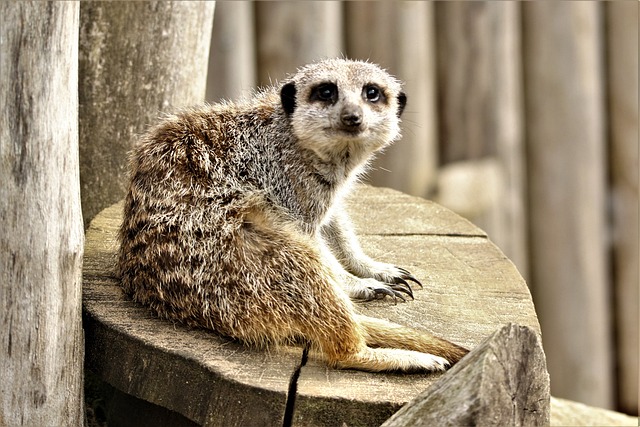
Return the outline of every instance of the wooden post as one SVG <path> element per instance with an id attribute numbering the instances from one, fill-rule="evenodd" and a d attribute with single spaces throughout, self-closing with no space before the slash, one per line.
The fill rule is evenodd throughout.
<path id="1" fill-rule="evenodd" d="M 2 226 L 0 239 L 0 426 L 81 426 L 84 420 L 83 399 L 83 339 L 81 323 L 81 269 L 84 239 L 80 206 L 78 152 L 78 32 L 79 2 L 0 2 L 0 188 L 0 215 Z"/>
<path id="2" fill-rule="evenodd" d="M 508 324 L 491 335 L 430 387 L 404 406 L 384 423 L 382 427 L 441 426 L 539 426 L 550 425 L 550 388 L 544 353 L 538 334 L 530 327 Z"/>
<path id="3" fill-rule="evenodd" d="M 217 102 L 223 99 L 233 100 L 243 96 L 251 95 L 257 83 L 255 50 L 254 11 L 253 3 L 244 1 L 224 1 L 217 4 L 215 14 L 215 23 L 211 40 L 211 51 L 209 57 L 209 66 L 206 99 L 211 102 Z"/>
<path id="4" fill-rule="evenodd" d="M 522 72 L 520 58 L 520 5 L 516 2 L 442 2 L 436 4 L 438 55 L 441 161 L 444 169 L 451 165 L 457 168 L 441 176 L 444 180 L 459 170 L 463 175 L 488 172 L 487 180 L 469 182 L 473 186 L 482 186 L 481 191 L 469 190 L 475 194 L 486 194 L 481 206 L 470 206 L 468 211 L 476 214 L 470 219 L 483 228 L 491 238 L 519 268 L 523 275 L 527 276 L 524 152 L 524 139 L 522 121 Z M 441 180 L 438 186 L 438 202 L 454 209 L 447 201 L 465 190 L 455 185 L 448 191 L 451 186 Z M 474 166 L 473 162 L 481 160 L 485 161 Z"/>
<path id="5" fill-rule="evenodd" d="M 435 66 L 433 4 L 426 2 L 345 2 L 346 20 L 349 24 L 345 27 L 348 57 L 367 60 L 378 63 L 405 82 L 405 90 L 408 96 L 408 103 L 403 115 L 403 137 L 376 160 L 370 173 L 370 182 L 376 185 L 391 187 L 418 196 L 428 196 L 434 189 L 438 163 L 436 99 L 435 92 Z"/>
<path id="6" fill-rule="evenodd" d="M 269 85 L 282 78 L 287 74 L 295 72 L 298 67 L 310 62 L 330 57 L 339 57 L 342 52 L 342 12 L 341 3 L 337 1 L 310 1 L 306 2 L 286 1 L 262 1 L 254 3 L 256 7 L 258 74 L 259 85 Z"/>
<path id="7" fill-rule="evenodd" d="M 79 89 L 80 111 L 80 158 L 83 213 L 86 227 L 96 213 L 125 196 L 127 156 L 135 137 L 162 113 L 204 101 L 208 59 L 214 8 L 214 2 L 82 2 L 80 21 L 80 84 Z"/>
<path id="8" fill-rule="evenodd" d="M 553 394 L 602 407 L 611 407 L 613 394 L 611 320 L 605 221 L 606 217 L 604 116 L 602 83 L 601 2 L 531 2 L 523 4 L 523 33 L 527 132 L 532 291 L 542 327 L 544 347 L 547 355 Z"/>
<path id="9" fill-rule="evenodd" d="M 613 260 L 615 287 L 615 299 L 618 383 L 618 407 L 628 413 L 638 413 L 639 319 L 639 256 L 638 161 L 638 119 L 639 115 L 638 98 L 638 24 L 639 6 L 637 2 L 612 2 L 606 4 L 608 74 L 610 133 L 610 155 L 613 227 Z"/>

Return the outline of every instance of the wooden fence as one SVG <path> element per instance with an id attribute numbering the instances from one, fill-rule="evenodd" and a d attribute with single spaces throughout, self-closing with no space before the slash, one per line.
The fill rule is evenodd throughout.
<path id="1" fill-rule="evenodd" d="M 529 281 L 540 318 L 554 395 L 637 414 L 638 386 L 638 3 L 634 2 L 585 2 L 218 2 L 209 59 L 208 102 L 250 93 L 251 88 L 276 81 L 305 63 L 322 57 L 345 56 L 378 62 L 405 81 L 409 102 L 404 118 L 404 138 L 381 157 L 369 174 L 370 182 L 434 199 L 466 216 L 485 229 Z"/>

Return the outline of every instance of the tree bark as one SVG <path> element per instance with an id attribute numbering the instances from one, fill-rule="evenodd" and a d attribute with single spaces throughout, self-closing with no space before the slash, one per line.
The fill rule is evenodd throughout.
<path id="1" fill-rule="evenodd" d="M 84 238 L 81 219 L 78 154 L 78 34 L 79 2 L 0 2 L 0 183 L 0 217 L 2 221 L 0 242 L 0 426 L 78 426 L 83 424 L 83 338 L 81 324 L 81 268 Z"/>
<path id="2" fill-rule="evenodd" d="M 183 107 L 203 102 L 205 93 L 208 58 L 214 9 L 214 2 L 82 2 L 80 21 L 80 84 L 79 89 L 80 111 L 80 147 L 82 202 L 85 228 L 95 214 L 123 197 L 126 191 L 127 154 L 138 135 L 161 114 Z"/>
<path id="3" fill-rule="evenodd" d="M 611 319 L 605 220 L 607 200 L 605 191 L 606 169 L 601 31 L 601 2 L 531 2 L 523 4 L 527 132 L 532 293 L 539 313 L 554 395 L 602 407 L 611 407 L 613 391 Z"/>

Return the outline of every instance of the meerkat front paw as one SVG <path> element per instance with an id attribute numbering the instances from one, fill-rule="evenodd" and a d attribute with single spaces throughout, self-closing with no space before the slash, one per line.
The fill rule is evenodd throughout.
<path id="1" fill-rule="evenodd" d="M 409 287 L 408 281 L 416 283 L 421 289 L 423 286 L 420 281 L 415 278 L 408 270 L 394 265 L 378 262 L 374 262 L 376 263 L 370 266 L 369 265 L 370 277 L 382 282 L 396 285 L 401 284 Z"/>
<path id="2" fill-rule="evenodd" d="M 386 296 L 390 296 L 395 300 L 400 299 L 406 302 L 405 296 L 408 296 L 414 299 L 412 289 L 406 282 L 402 283 L 384 283 L 372 278 L 368 278 L 366 279 L 359 279 L 354 283 L 351 284 L 347 290 L 349 295 L 352 299 L 358 299 L 368 301 L 385 298 Z"/>

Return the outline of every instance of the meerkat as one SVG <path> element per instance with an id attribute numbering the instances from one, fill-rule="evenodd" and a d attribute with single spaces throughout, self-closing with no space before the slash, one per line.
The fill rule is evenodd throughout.
<path id="1" fill-rule="evenodd" d="M 360 61 L 329 59 L 307 65 L 278 85 L 259 92 L 249 100 L 205 106 L 168 116 L 144 135 L 132 152 L 130 181 L 120 233 L 118 270 L 125 293 L 163 318 L 213 330 L 218 334 L 258 346 L 287 343 L 303 343 L 331 367 L 372 371 L 420 372 L 445 370 L 466 354 L 468 350 L 425 332 L 357 314 L 352 299 L 370 300 L 387 296 L 394 298 L 414 297 L 409 282 L 420 283 L 405 269 L 372 260 L 361 249 L 342 205 L 344 197 L 375 154 L 400 137 L 399 122 L 407 100 L 399 81 L 376 65 Z"/>

